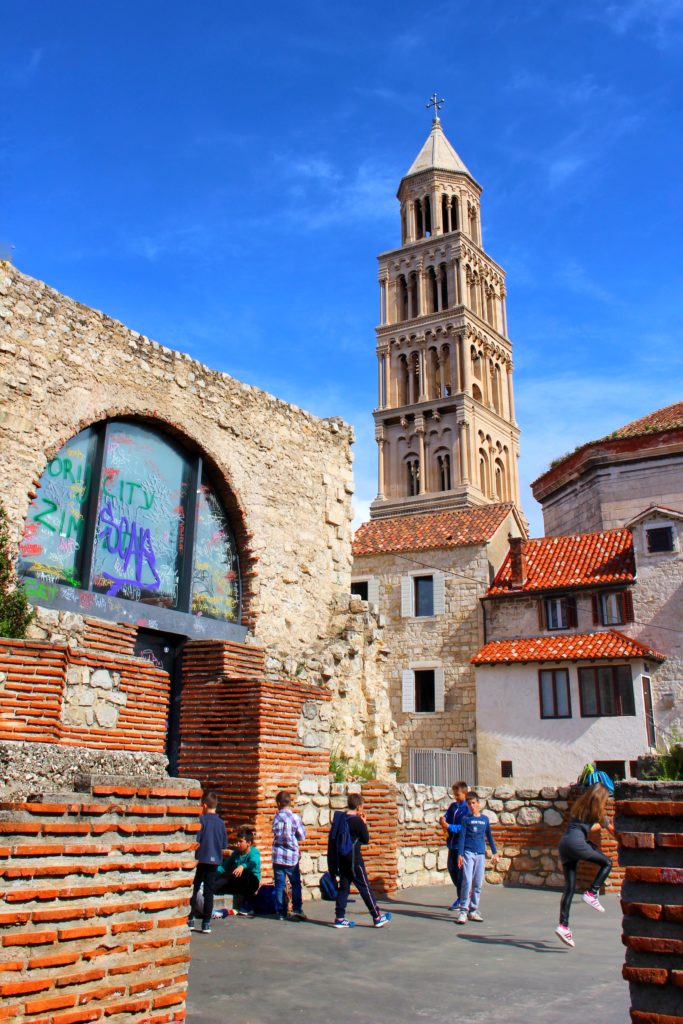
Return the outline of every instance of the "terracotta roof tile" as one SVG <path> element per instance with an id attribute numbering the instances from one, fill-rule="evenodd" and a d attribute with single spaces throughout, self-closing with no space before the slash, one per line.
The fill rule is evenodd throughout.
<path id="1" fill-rule="evenodd" d="M 423 513 L 372 520 L 361 525 L 356 532 L 353 545 L 354 556 L 404 551 L 452 548 L 485 543 L 489 541 L 514 506 L 510 502 L 463 510 Z"/>
<path id="2" fill-rule="evenodd" d="M 635 564 L 630 529 L 616 529 L 576 535 L 548 537 L 523 541 L 522 548 L 526 562 L 526 575 L 523 587 L 512 588 L 510 554 L 506 557 L 487 594 L 494 596 L 546 590 L 633 582 L 635 578 Z"/>
<path id="3" fill-rule="evenodd" d="M 671 430 L 683 428 L 683 402 L 678 402 L 653 412 L 621 427 L 600 440 L 615 440 L 665 432 Z"/>
<path id="4" fill-rule="evenodd" d="M 616 630 L 610 630 L 587 634 L 580 633 L 509 640 L 492 641 L 483 646 L 471 660 L 474 665 L 489 665 L 528 662 L 550 662 L 633 658 L 637 657 L 660 661 L 666 660 L 664 655 Z"/>

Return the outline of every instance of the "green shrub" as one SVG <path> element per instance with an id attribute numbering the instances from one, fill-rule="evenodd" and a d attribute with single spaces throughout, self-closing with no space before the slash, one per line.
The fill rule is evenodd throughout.
<path id="1" fill-rule="evenodd" d="M 15 639 L 24 638 L 29 624 L 34 614 L 29 605 L 24 588 L 18 586 L 10 553 L 10 541 L 6 513 L 0 503 L 0 637 Z"/>
<path id="2" fill-rule="evenodd" d="M 683 781 L 683 733 L 674 728 L 668 735 L 667 740 L 661 745 L 652 767 L 647 774 L 647 778 L 657 781 Z"/>
<path id="3" fill-rule="evenodd" d="M 358 758 L 352 759 L 333 751 L 330 755 L 329 770 L 333 777 L 335 782 L 339 783 L 347 781 L 369 781 L 376 778 L 376 769 L 373 763 L 369 761 L 362 761 Z"/>

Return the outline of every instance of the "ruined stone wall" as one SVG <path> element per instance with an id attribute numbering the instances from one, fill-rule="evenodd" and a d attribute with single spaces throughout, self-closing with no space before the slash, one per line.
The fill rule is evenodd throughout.
<path id="1" fill-rule="evenodd" d="M 397 725 L 397 736 L 403 752 L 403 770 L 407 767 L 405 752 L 410 747 L 465 748 L 474 736 L 475 718 L 475 673 L 469 661 L 483 641 L 481 614 L 479 600 L 485 593 L 489 583 L 489 566 L 486 546 L 482 545 L 444 551 L 432 550 L 404 556 L 393 554 L 357 556 L 354 561 L 354 577 L 377 577 L 379 584 L 379 613 L 385 618 L 384 645 L 387 650 L 383 672 L 391 706 L 391 714 Z M 420 663 L 443 665 L 445 694 L 444 713 L 407 713 L 402 710 L 402 671 Z M 401 617 L 401 579 L 412 573 L 431 574 L 434 568 L 445 573 L 445 613 L 429 618 Z"/>
<path id="2" fill-rule="evenodd" d="M 69 1024 L 105 1019 L 123 1023 L 144 1020 L 158 1024 L 184 1020 L 190 949 L 187 916 L 192 877 L 200 791 L 192 780 L 144 784 L 137 777 L 104 776 L 75 779 L 76 792 L 46 793 L 28 800 L 0 803 L 1 877 L 0 1018 L 15 1023 Z"/>
<path id="3" fill-rule="evenodd" d="M 257 643 L 276 644 L 292 653 L 310 644 L 311 636 L 327 634 L 329 613 L 337 596 L 348 592 L 351 566 L 350 532 L 352 480 L 350 428 L 338 420 L 322 420 L 149 339 L 101 313 L 77 303 L 4 262 L 0 264 L 0 444 L 5 458 L 0 497 L 8 512 L 13 538 L 18 541 L 35 481 L 63 443 L 87 425 L 114 416 L 129 416 L 154 421 L 201 454 L 224 485 L 222 492 L 240 548 L 245 589 L 245 623 L 254 627 Z"/>

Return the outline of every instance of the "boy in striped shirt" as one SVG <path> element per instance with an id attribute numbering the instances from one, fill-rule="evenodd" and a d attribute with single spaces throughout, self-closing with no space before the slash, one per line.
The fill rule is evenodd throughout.
<path id="1" fill-rule="evenodd" d="M 273 837 L 272 858 L 274 876 L 276 915 L 278 920 L 287 920 L 287 910 L 285 893 L 286 879 L 290 881 L 292 896 L 292 913 L 289 919 L 295 921 L 302 921 L 307 919 L 302 907 L 302 891 L 299 864 L 300 857 L 299 843 L 305 839 L 305 830 L 300 817 L 291 810 L 291 795 L 286 791 L 280 791 L 276 796 L 277 811 L 272 824 Z"/>

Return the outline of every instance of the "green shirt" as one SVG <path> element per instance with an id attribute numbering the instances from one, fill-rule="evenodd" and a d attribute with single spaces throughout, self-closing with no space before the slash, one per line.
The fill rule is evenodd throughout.
<path id="1" fill-rule="evenodd" d="M 229 873 L 239 866 L 243 866 L 246 870 L 250 870 L 260 882 L 261 872 L 261 863 L 260 852 L 255 846 L 251 846 L 248 850 L 243 853 L 239 853 L 235 850 L 226 858 L 218 869 L 218 873 Z"/>

